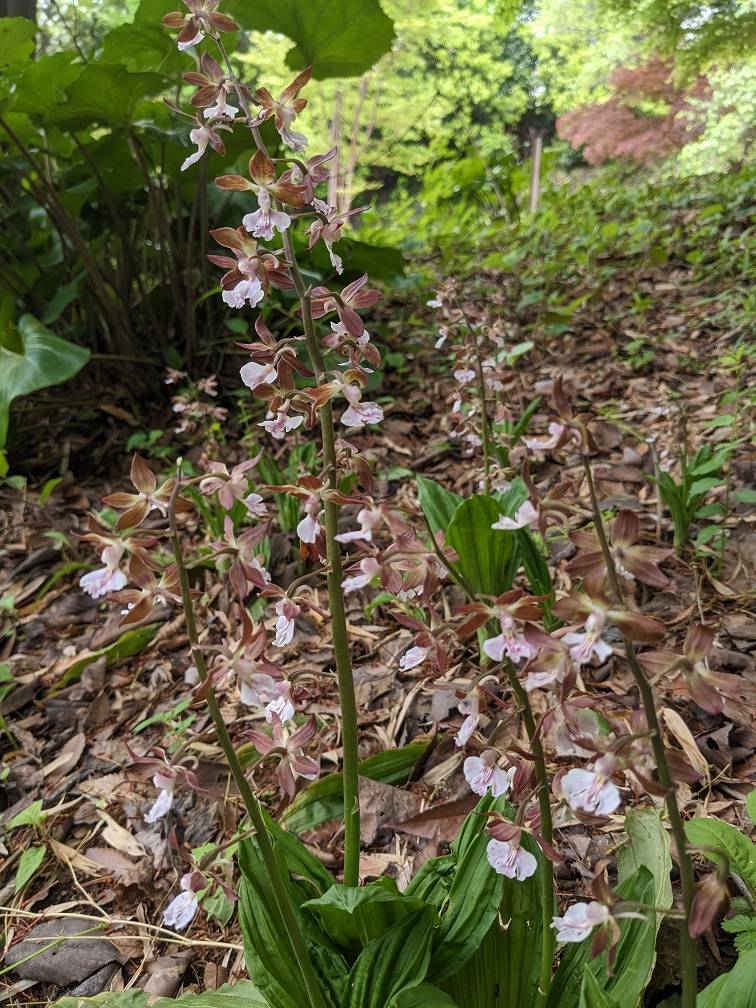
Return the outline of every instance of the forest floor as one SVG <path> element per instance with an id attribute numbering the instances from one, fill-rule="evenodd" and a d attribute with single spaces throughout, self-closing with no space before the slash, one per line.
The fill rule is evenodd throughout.
<path id="1" fill-rule="evenodd" d="M 185 989 L 204 990 L 244 975 L 243 951 L 235 917 L 226 925 L 201 913 L 181 937 L 159 931 L 163 908 L 177 891 L 184 852 L 231 837 L 240 815 L 209 730 L 193 747 L 205 793 L 180 792 L 169 817 L 151 825 L 143 818 L 155 798 L 148 769 L 134 765 L 130 751 L 160 744 L 190 716 L 195 734 L 208 724 L 203 710 L 186 709 L 187 640 L 179 611 L 160 607 L 124 641 L 117 605 L 93 601 L 78 588 L 78 578 L 92 558 L 75 538 L 103 494 L 125 488 L 128 463 L 123 446 L 134 425 L 168 426 L 168 416 L 150 417 L 115 386 L 97 439 L 66 413 L 54 433 L 43 431 L 29 451 L 40 475 L 66 439 L 73 472 L 44 499 L 38 486 L 2 490 L 0 657 L 7 671 L 0 683 L 4 794 L 0 816 L 0 903 L 6 944 L 45 934 L 38 926 L 65 919 L 70 935 L 105 922 L 108 941 L 72 939 L 4 974 L 0 998 L 11 1004 L 46 1004 L 64 992 L 91 994 L 128 984 L 166 996 Z M 733 439 L 732 426 L 717 426 L 721 396 L 738 382 L 727 355 L 737 333 L 717 307 L 717 292 L 691 286 L 684 268 L 650 266 L 628 278 L 619 273 L 561 334 L 540 330 L 527 310 L 511 313 L 507 277 L 491 274 L 482 278 L 508 337 L 536 342 L 505 392 L 515 414 L 539 392 L 545 393 L 530 429 L 540 434 L 549 411 L 548 390 L 559 373 L 577 406 L 602 418 L 595 472 L 604 506 L 643 509 L 648 536 L 669 545 L 670 523 L 656 506 L 650 438 L 663 465 L 678 458 L 683 429 L 690 449 Z M 401 765 L 364 785 L 362 873 L 403 879 L 453 838 L 472 801 L 450 733 L 433 737 L 422 668 L 401 673 L 396 664 L 412 635 L 366 605 L 371 595 L 348 596 L 363 756 L 402 749 Z M 450 435 L 449 406 L 456 392 L 444 350 L 436 350 L 433 311 L 424 305 L 429 293 L 416 303 L 398 299 L 382 308 L 390 354 L 382 380 L 386 420 L 352 438 L 375 464 L 380 496 L 416 512 L 414 475 L 427 476 L 460 493 L 474 492 L 478 471 Z M 689 551 L 665 564 L 669 586 L 642 596 L 644 609 L 667 624 L 665 648 L 679 652 L 689 622 L 699 620 L 718 627 L 715 667 L 743 678 L 744 694 L 754 690 L 756 506 L 735 501 L 734 488 L 755 486 L 756 452 L 745 438 L 730 455 L 728 478 L 712 499 L 728 500 L 725 547 L 717 558 Z M 679 675 L 655 682 L 669 745 L 682 751 L 697 773 L 677 791 L 686 816 L 707 812 L 745 828 L 742 799 L 756 784 L 756 735 L 753 704 L 727 702 L 722 715 L 707 714 L 689 699 Z M 598 858 L 611 854 L 623 825 L 619 815 L 594 828 L 562 817 L 558 841 L 566 859 L 557 871 L 559 898 L 580 894 Z M 633 683 L 621 661 L 610 658 L 602 667 L 585 670 L 583 686 L 603 708 L 620 712 L 636 705 Z M 300 618 L 289 660 L 327 674 L 331 660 L 328 624 L 312 613 Z M 344 836 L 317 803 L 298 810 L 303 836 L 326 864 L 338 872 Z M 225 636 L 228 596 L 208 578 L 200 609 L 205 642 L 216 643 Z M 701 941 L 702 979 L 712 978 L 734 958 L 727 936 L 717 929 Z M 578 456 L 557 463 L 548 456 L 531 470 L 538 489 L 580 474 Z M 677 964 L 663 941 L 647 1005 L 676 983 Z M 255 716 L 230 692 L 222 698 L 227 719 L 237 734 L 251 726 Z M 574 548 L 566 537 L 552 551 L 550 565 L 559 589 L 571 585 L 566 565 Z M 338 708 L 332 680 L 325 674 L 309 708 L 328 717 Z M 631 290 L 654 292 L 654 313 L 628 324 Z M 280 585 L 292 578 L 288 545 L 274 542 L 271 572 Z M 245 453 L 232 435 L 220 450 L 224 462 L 237 463 Z M 622 349 L 638 338 L 653 355 L 642 363 Z M 504 690 L 501 717 L 514 727 L 517 710 Z M 338 738 L 321 759 L 324 771 L 338 766 Z M 278 811 L 274 781 L 261 777 L 264 795 Z M 22 865 L 34 871 L 18 885 Z"/>

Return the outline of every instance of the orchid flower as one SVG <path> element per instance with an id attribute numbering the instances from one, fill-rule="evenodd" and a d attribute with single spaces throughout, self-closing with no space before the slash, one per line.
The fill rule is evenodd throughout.
<path id="1" fill-rule="evenodd" d="M 553 916 L 551 927 L 556 930 L 556 941 L 566 943 L 574 943 L 581 942 L 590 935 L 594 928 L 603 925 L 609 920 L 610 912 L 608 907 L 594 900 L 589 903 L 579 902 L 571 905 L 562 917 Z"/>
<path id="2" fill-rule="evenodd" d="M 346 427 L 360 428 L 366 424 L 377 424 L 383 420 L 383 410 L 376 402 L 361 401 L 361 392 L 358 386 L 353 384 L 341 384 L 342 391 L 349 404 L 348 408 L 341 414 L 341 421 Z"/>
<path id="3" fill-rule="evenodd" d="M 199 909 L 198 893 L 207 887 L 207 881 L 200 871 L 193 871 L 183 875 L 180 883 L 181 891 L 166 907 L 163 914 L 163 922 L 166 927 L 171 927 L 177 930 L 184 930 L 191 922 Z"/>
<path id="4" fill-rule="evenodd" d="M 507 794 L 510 789 L 516 768 L 504 769 L 497 764 L 497 758 L 494 750 L 486 750 L 480 757 L 472 756 L 465 759 L 463 766 L 463 773 L 473 793 L 483 796 L 490 792 L 494 798 Z"/>
<path id="5" fill-rule="evenodd" d="M 276 634 L 273 641 L 274 645 L 282 648 L 292 642 L 295 630 L 295 620 L 301 612 L 301 608 L 295 601 L 284 595 L 277 603 L 274 608 L 277 615 L 276 628 Z"/>
<path id="6" fill-rule="evenodd" d="M 513 519 L 504 514 L 494 523 L 491 525 L 491 529 L 498 530 L 514 531 L 532 525 L 537 524 L 539 517 L 538 512 L 528 499 L 517 510 Z"/>
<path id="7" fill-rule="evenodd" d="M 218 32 L 229 32 L 237 30 L 239 26 L 233 19 L 224 14 L 218 12 L 219 0 L 183 0 L 190 13 L 185 14 L 179 11 L 168 12 L 162 19 L 165 26 L 173 29 L 177 28 L 181 29 L 176 40 L 179 51 L 183 51 L 194 46 L 202 40 L 206 34 L 214 34 Z"/>
<path id="8" fill-rule="evenodd" d="M 305 505 L 305 516 L 298 524 L 296 530 L 298 536 L 303 543 L 315 543 L 321 531 L 322 527 L 318 519 L 321 506 L 319 497 L 312 495 L 307 498 Z"/>
<path id="9" fill-rule="evenodd" d="M 605 762 L 603 758 L 595 763 L 596 770 L 587 770 L 576 768 L 570 770 L 561 778 L 560 788 L 568 804 L 573 810 L 601 816 L 611 815 L 620 805 L 620 791 L 610 780 L 613 763 L 609 760 Z"/>
<path id="10" fill-rule="evenodd" d="M 537 860 L 533 854 L 523 848 L 515 841 L 511 841 L 491 839 L 488 843 L 486 850 L 488 862 L 497 873 L 518 881 L 522 881 L 534 874 L 537 869 Z"/>
<path id="11" fill-rule="evenodd" d="M 345 578 L 342 582 L 342 588 L 345 594 L 366 586 L 371 582 L 376 575 L 380 573 L 381 567 L 377 559 L 373 557 L 365 557 L 359 563 L 358 568 L 360 573 Z"/>
<path id="12" fill-rule="evenodd" d="M 125 551 L 125 546 L 120 543 L 112 543 L 104 548 L 101 554 L 101 558 L 105 566 L 84 574 L 79 581 L 80 587 L 94 599 L 123 588 L 127 583 L 126 575 L 120 570 L 119 565 Z"/>
<path id="13" fill-rule="evenodd" d="M 675 553 L 673 549 L 663 549 L 638 544 L 640 533 L 640 523 L 637 513 L 623 508 L 607 527 L 607 535 L 614 564 L 618 574 L 629 581 L 636 579 L 652 587 L 663 588 L 670 584 L 669 580 L 660 570 L 658 564 Z M 598 594 L 602 589 L 607 570 L 601 545 L 595 531 L 575 531 L 570 533 L 570 539 L 578 548 L 578 554 L 567 564 L 567 570 L 572 574 L 583 579 L 585 590 L 592 595 Z"/>
<path id="14" fill-rule="evenodd" d="M 299 92 L 311 79 L 311 68 L 306 68 L 286 87 L 277 100 L 273 98 L 267 88 L 257 89 L 255 101 L 263 108 L 256 118 L 256 125 L 273 116 L 276 128 L 285 144 L 294 151 L 303 151 L 308 143 L 303 134 L 292 131 L 291 127 L 295 117 L 307 106 L 307 99 L 299 98 Z"/>
<path id="15" fill-rule="evenodd" d="M 357 541 L 362 541 L 371 542 L 373 531 L 382 519 L 382 514 L 377 508 L 362 508 L 357 515 L 357 520 L 360 526 L 357 530 L 341 533 L 336 536 L 336 540 L 343 543 L 347 543 Z"/>

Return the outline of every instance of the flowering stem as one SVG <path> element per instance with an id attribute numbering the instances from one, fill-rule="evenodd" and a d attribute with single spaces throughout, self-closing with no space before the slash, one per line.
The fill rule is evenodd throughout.
<path id="1" fill-rule="evenodd" d="M 696 943 L 688 931 L 695 886 L 693 865 L 686 846 L 685 832 L 665 751 L 652 688 L 638 660 L 632 641 L 623 635 L 628 663 L 639 692 L 650 734 L 650 739 L 659 780 L 665 792 L 665 801 L 672 834 L 674 838 L 678 863 L 684 912 L 680 928 L 680 950 L 682 970 L 682 993 L 681 1008 L 695 1008 L 697 987 Z M 621 605 L 623 600 L 617 571 L 604 528 L 589 459 L 584 453 L 582 459 L 591 501 L 595 529 L 599 540 L 607 569 L 610 586 L 617 602 Z"/>
<path id="2" fill-rule="evenodd" d="M 358 727 L 355 692 L 348 638 L 342 580 L 342 564 L 340 547 L 337 541 L 339 506 L 328 499 L 324 504 L 328 568 L 327 580 L 335 662 L 338 682 L 342 723 L 343 763 L 342 773 L 344 798 L 345 850 L 343 881 L 345 885 L 355 886 L 359 884 L 360 820 L 358 766 Z M 314 329 L 310 299 L 297 262 L 289 230 L 284 230 L 283 242 L 290 274 L 300 303 L 307 347 L 318 383 L 324 379 L 324 362 Z M 329 401 L 319 410 L 324 459 L 330 489 L 337 489 L 338 480 L 332 407 Z M 216 40 L 258 150 L 267 152 L 258 128 L 252 125 L 253 119 L 247 100 L 232 68 L 222 41 L 218 36 Z"/>
<path id="3" fill-rule="evenodd" d="M 518 703 L 532 753 L 535 773 L 538 784 L 538 797 L 540 813 L 540 832 L 549 845 L 553 845 L 553 824 L 549 792 L 549 782 L 543 748 L 527 692 L 524 688 L 511 661 L 507 660 L 504 665 L 507 676 Z M 538 991 L 533 1003 L 534 1008 L 541 1008 L 546 1002 L 552 978 L 553 963 L 555 952 L 555 934 L 552 925 L 555 903 L 554 876 L 550 861 L 546 856 L 540 873 L 541 879 L 542 912 L 541 960 Z"/>
<path id="4" fill-rule="evenodd" d="M 251 789 L 232 742 L 214 689 L 210 684 L 207 695 L 207 705 L 215 726 L 219 742 L 256 834 L 259 847 L 275 895 L 277 908 L 299 967 L 308 996 L 314 1008 L 326 1008 L 316 973 L 295 914 L 264 818 L 261 805 Z M 204 683 L 209 677 L 207 665 L 199 641 L 187 570 L 183 559 L 174 506 L 181 479 L 177 477 L 174 492 L 168 508 L 172 550 L 178 574 L 187 633 L 199 679 Z"/>
<path id="5" fill-rule="evenodd" d="M 490 430 L 484 373 L 481 353 L 474 327 L 462 308 L 462 313 L 464 317 L 472 343 L 476 364 L 480 399 L 481 417 L 481 435 L 484 472 L 484 491 L 487 495 L 490 491 Z"/>
<path id="6" fill-rule="evenodd" d="M 324 503 L 326 548 L 328 567 L 327 580 L 335 662 L 338 682 L 342 727 L 343 761 L 342 774 L 344 799 L 345 851 L 343 879 L 345 885 L 357 886 L 359 882 L 360 822 L 358 761 L 358 724 L 354 683 L 348 637 L 344 599 L 341 549 L 337 540 L 339 507 L 334 501 L 327 499 Z M 324 363 L 314 327 L 310 299 L 297 264 L 289 230 L 283 234 L 284 247 L 292 279 L 301 305 L 305 338 L 317 383 L 324 381 Z M 319 411 L 324 460 L 329 488 L 333 490 L 338 489 L 338 475 L 332 407 L 330 400 Z"/>

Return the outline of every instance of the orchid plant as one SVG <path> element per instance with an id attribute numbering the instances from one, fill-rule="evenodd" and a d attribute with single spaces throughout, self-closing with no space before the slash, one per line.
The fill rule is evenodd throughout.
<path id="1" fill-rule="evenodd" d="M 452 412 L 469 449 L 482 452 L 481 492 L 463 500 L 425 480 L 415 511 L 375 499 L 376 484 L 353 432 L 382 422 L 383 408 L 363 397 L 369 374 L 381 361 L 361 314 L 379 300 L 364 274 L 343 287 L 308 286 L 298 266 L 292 232 L 300 226 L 310 247 L 322 240 L 337 275 L 347 268 L 334 250 L 348 221 L 318 195 L 336 149 L 303 159 L 307 138 L 294 128 L 311 74 L 304 69 L 278 98 L 239 82 L 222 37 L 237 26 L 212 0 L 185 0 L 190 11 L 165 16 L 181 51 L 208 46 L 185 81 L 197 89 L 190 102 L 200 113 L 189 136 L 198 149 L 181 166 L 187 172 L 232 129 L 248 130 L 255 148 L 245 172 L 216 178 L 219 190 L 244 194 L 250 206 L 237 225 L 209 232 L 223 252 L 209 257 L 222 271 L 220 297 L 233 310 L 259 308 L 240 381 L 267 411 L 258 426 L 273 441 L 320 435 L 319 465 L 290 483 L 267 484 L 257 476 L 261 453 L 231 467 L 207 458 L 200 474 L 177 473 L 162 483 L 138 455 L 131 465 L 135 493 L 116 493 L 104 501 L 121 514 L 112 529 L 93 522 L 88 534 L 104 565 L 81 578 L 82 589 L 122 604 L 125 624 L 147 617 L 154 605 L 182 606 L 193 662 L 192 705 L 207 708 L 248 820 L 238 843 L 241 880 L 239 911 L 251 979 L 269 1008 L 446 1008 L 505 1004 L 512 1007 L 635 1006 L 650 975 L 656 931 L 662 913 L 679 918 L 683 1008 L 696 1004 L 695 883 L 673 779 L 682 761 L 665 743 L 648 674 L 682 674 L 695 700 L 711 711 L 734 684 L 708 671 L 706 656 L 715 639 L 710 627 L 692 627 L 683 655 L 635 649 L 661 641 L 665 627 L 638 608 L 636 586 L 663 587 L 672 550 L 645 545 L 642 515 L 624 509 L 605 527 L 591 469 L 591 416 L 574 412 L 560 378 L 554 381 L 546 437 L 526 440 L 528 460 L 572 451 L 582 459 L 592 527 L 569 531 L 578 552 L 567 570 L 580 584 L 557 596 L 541 549 L 551 530 L 566 528 L 581 488 L 566 482 L 539 496 L 526 461 L 517 475 L 494 450 L 495 421 L 510 421 L 504 396 L 518 355 L 502 325 L 443 287 L 430 304 L 439 311 L 439 349 L 452 330 L 465 331 L 449 366 L 460 397 Z M 480 799 L 448 854 L 427 860 L 403 892 L 387 877 L 361 886 L 358 721 L 345 595 L 380 589 L 387 609 L 410 638 L 397 670 L 416 677 L 428 697 L 433 730 L 452 739 L 469 791 Z M 581 822 L 592 828 L 618 815 L 629 792 L 648 798 L 646 816 L 659 851 L 669 842 L 653 803 L 664 804 L 680 877 L 681 901 L 673 908 L 667 860 L 660 856 L 658 870 L 621 871 L 614 890 L 604 864 L 597 865 L 589 900 L 557 908 L 553 866 L 561 862 L 557 824 Z M 342 751 L 343 867 L 339 882 L 298 839 L 274 821 L 259 799 L 264 766 L 274 762 L 282 800 L 288 803 L 320 775 L 319 752 L 327 744 Z M 316 676 L 288 655 L 307 611 L 330 623 L 340 716 L 336 725 L 307 710 Z M 265 503 L 270 494 L 287 495 L 300 510 L 296 528 L 301 576 L 279 587 L 267 567 L 266 542 L 275 522 Z M 151 767 L 157 795 L 144 820 L 153 824 L 168 814 L 178 788 L 201 789 L 186 747 L 135 756 L 135 763 Z M 585 689 L 586 676 L 611 659 L 629 666 L 642 704 L 637 713 L 597 713 Z M 231 599 L 225 640 L 213 644 L 198 631 L 193 571 L 212 562 Z M 188 866 L 163 921 L 178 930 L 189 926 L 208 887 L 230 888 L 227 876 L 199 862 Z M 180 523 L 211 499 L 226 518 L 197 556 L 189 556 Z M 272 286 L 293 298 L 302 332 L 277 339 L 265 303 Z M 246 732 L 226 723 L 224 711 L 236 697 L 259 716 L 260 727 Z M 270 120 L 278 143 L 266 146 L 259 128 Z M 161 563 L 156 547 L 167 540 L 173 560 Z M 327 612 L 312 586 L 326 580 Z M 628 812 L 629 845 L 637 843 Z"/>

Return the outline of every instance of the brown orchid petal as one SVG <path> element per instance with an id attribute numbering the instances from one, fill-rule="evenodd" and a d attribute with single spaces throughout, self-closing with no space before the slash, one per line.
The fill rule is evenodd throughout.
<path id="1" fill-rule="evenodd" d="M 248 173 L 255 183 L 262 186 L 269 187 L 276 179 L 274 164 L 267 154 L 261 150 L 257 150 L 254 155 L 250 158 L 248 165 Z"/>
<path id="2" fill-rule="evenodd" d="M 184 26 L 189 17 L 190 16 L 178 11 L 168 12 L 162 19 L 162 22 L 165 27 L 173 29 L 180 28 Z"/>
<path id="3" fill-rule="evenodd" d="M 658 641 L 664 636 L 665 630 L 664 624 L 641 612 L 612 609 L 608 616 L 622 632 L 632 640 L 645 643 L 652 643 Z"/>
<path id="4" fill-rule="evenodd" d="M 661 572 L 654 561 L 646 558 L 642 553 L 645 547 L 630 547 L 621 559 L 625 568 L 638 580 L 652 587 L 663 588 L 670 584 L 669 578 Z"/>
<path id="5" fill-rule="evenodd" d="M 707 656 L 713 645 L 715 634 L 714 628 L 705 626 L 701 624 L 694 624 L 689 627 L 683 651 L 693 661 L 701 661 Z"/>
<path id="6" fill-rule="evenodd" d="M 628 509 L 621 509 L 617 514 L 612 525 L 611 534 L 612 543 L 618 546 L 631 545 L 636 542 L 640 534 L 640 522 L 638 516 L 635 512 Z"/>
<path id="7" fill-rule="evenodd" d="M 312 74 L 312 67 L 307 67 L 297 75 L 294 79 L 284 90 L 281 94 L 281 100 L 284 104 L 289 103 L 289 99 L 295 98 L 299 91 L 310 81 Z M 296 111 L 302 111 L 299 107 Z M 304 101 L 302 98 L 300 101 Z"/>
<path id="8" fill-rule="evenodd" d="M 144 460 L 136 452 L 132 460 L 130 477 L 133 484 L 140 493 L 148 495 L 153 494 L 157 487 L 157 479 L 155 475 Z"/>
<path id="9" fill-rule="evenodd" d="M 232 32 L 239 29 L 238 23 L 226 15 L 219 13 L 211 13 L 208 19 L 214 28 L 221 32 Z"/>
<path id="10" fill-rule="evenodd" d="M 227 191 L 250 191 L 254 189 L 253 184 L 239 175 L 224 175 L 218 177 L 214 180 L 217 187 L 222 190 Z"/>
<path id="11" fill-rule="evenodd" d="M 139 500 L 119 517 L 115 527 L 117 531 L 121 531 L 131 528 L 136 528 L 147 516 L 150 510 L 150 504 L 145 500 Z"/>

